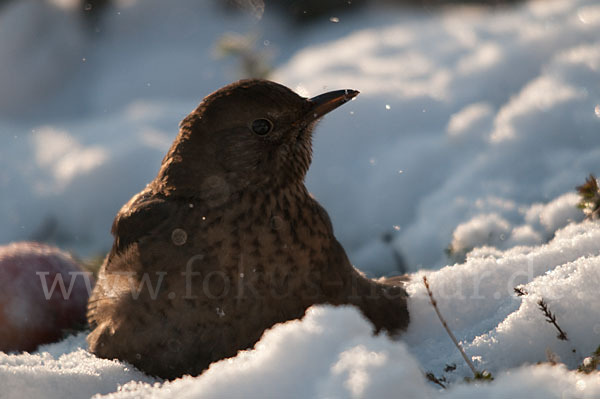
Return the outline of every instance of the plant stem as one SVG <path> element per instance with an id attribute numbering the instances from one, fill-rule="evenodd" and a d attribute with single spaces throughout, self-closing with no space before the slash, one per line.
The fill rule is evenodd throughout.
<path id="1" fill-rule="evenodd" d="M 442 316 L 437 306 L 437 302 L 434 298 L 431 290 L 426 276 L 423 276 L 423 280 L 432 305 L 438 317 L 446 331 L 457 348 L 461 354 L 463 358 L 473 373 L 474 377 L 477 378 L 480 373 L 478 372 L 473 364 L 467 356 L 463 349 L 452 332 L 449 328 L 445 320 Z"/>

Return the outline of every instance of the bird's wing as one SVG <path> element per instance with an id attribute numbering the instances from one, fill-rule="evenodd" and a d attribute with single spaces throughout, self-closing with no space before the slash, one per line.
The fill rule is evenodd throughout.
<path id="1" fill-rule="evenodd" d="M 118 292 L 122 287 L 126 279 L 115 277 L 109 270 L 126 271 L 140 262 L 138 244 L 146 238 L 169 222 L 178 211 L 178 201 L 163 198 L 144 191 L 134 197 L 126 204 L 121 209 L 114 220 L 111 231 L 115 238 L 112 249 L 106 258 L 99 272 L 95 288 L 88 302 L 87 316 L 91 327 L 95 328 L 102 320 L 106 319 L 113 303 L 119 297 Z"/>
<path id="2" fill-rule="evenodd" d="M 137 242 L 145 236 L 150 234 L 158 227 L 162 225 L 175 215 L 177 211 L 177 202 L 142 192 L 131 199 L 118 213 L 112 225 L 111 231 L 115 239 L 112 251 L 111 256 L 124 251 L 132 244 Z"/>

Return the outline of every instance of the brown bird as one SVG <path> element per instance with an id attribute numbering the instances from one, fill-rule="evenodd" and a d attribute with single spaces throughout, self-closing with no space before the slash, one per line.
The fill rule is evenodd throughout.
<path id="1" fill-rule="evenodd" d="M 342 245 L 336 240 L 328 214 L 309 193 L 303 182 L 311 161 L 312 130 L 322 116 L 358 95 L 356 90 L 333 91 L 308 99 L 279 84 L 264 80 L 244 80 L 224 87 L 205 98 L 195 110 L 182 121 L 178 135 L 164 159 L 157 177 L 119 211 L 112 226 L 114 244 L 101 269 L 88 308 L 88 317 L 92 330 L 88 337 L 89 349 L 99 357 L 123 359 L 149 374 L 171 379 L 187 374 L 198 375 L 214 361 L 234 356 L 240 350 L 252 348 L 265 330 L 280 322 L 301 318 L 307 308 L 315 304 L 355 304 L 373 324 L 375 333 L 385 329 L 391 336 L 405 329 L 409 320 L 404 289 L 399 285 L 381 283 L 366 278 L 350 264 Z"/>

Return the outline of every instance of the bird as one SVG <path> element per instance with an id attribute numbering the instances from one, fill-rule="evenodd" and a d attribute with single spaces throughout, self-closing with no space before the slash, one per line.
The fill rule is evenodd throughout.
<path id="1" fill-rule="evenodd" d="M 380 280 L 370 279 L 352 265 L 343 247 L 336 238 L 327 212 L 306 189 L 304 179 L 311 162 L 313 129 L 321 117 L 359 95 L 357 90 L 335 90 L 307 99 L 283 85 L 263 79 L 246 79 L 228 85 L 205 97 L 195 110 L 182 120 L 178 134 L 163 160 L 156 178 L 125 204 L 115 217 L 112 227 L 114 242 L 99 271 L 97 281 L 89 301 L 87 316 L 91 331 L 87 338 L 90 351 L 99 357 L 127 361 L 148 374 L 166 379 L 200 374 L 214 362 L 235 356 L 239 351 L 253 348 L 265 331 L 279 323 L 302 318 L 308 308 L 318 304 L 355 306 L 373 326 L 373 334 L 384 333 L 395 339 L 408 327 L 407 294 L 400 279 Z"/>

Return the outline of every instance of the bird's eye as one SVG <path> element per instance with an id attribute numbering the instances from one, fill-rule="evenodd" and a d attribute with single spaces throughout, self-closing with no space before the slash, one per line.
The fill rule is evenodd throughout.
<path id="1" fill-rule="evenodd" d="M 256 134 L 262 136 L 263 136 L 267 134 L 271 131 L 273 127 L 273 123 L 270 120 L 266 119 L 257 119 L 252 122 L 251 127 L 252 131 Z"/>

